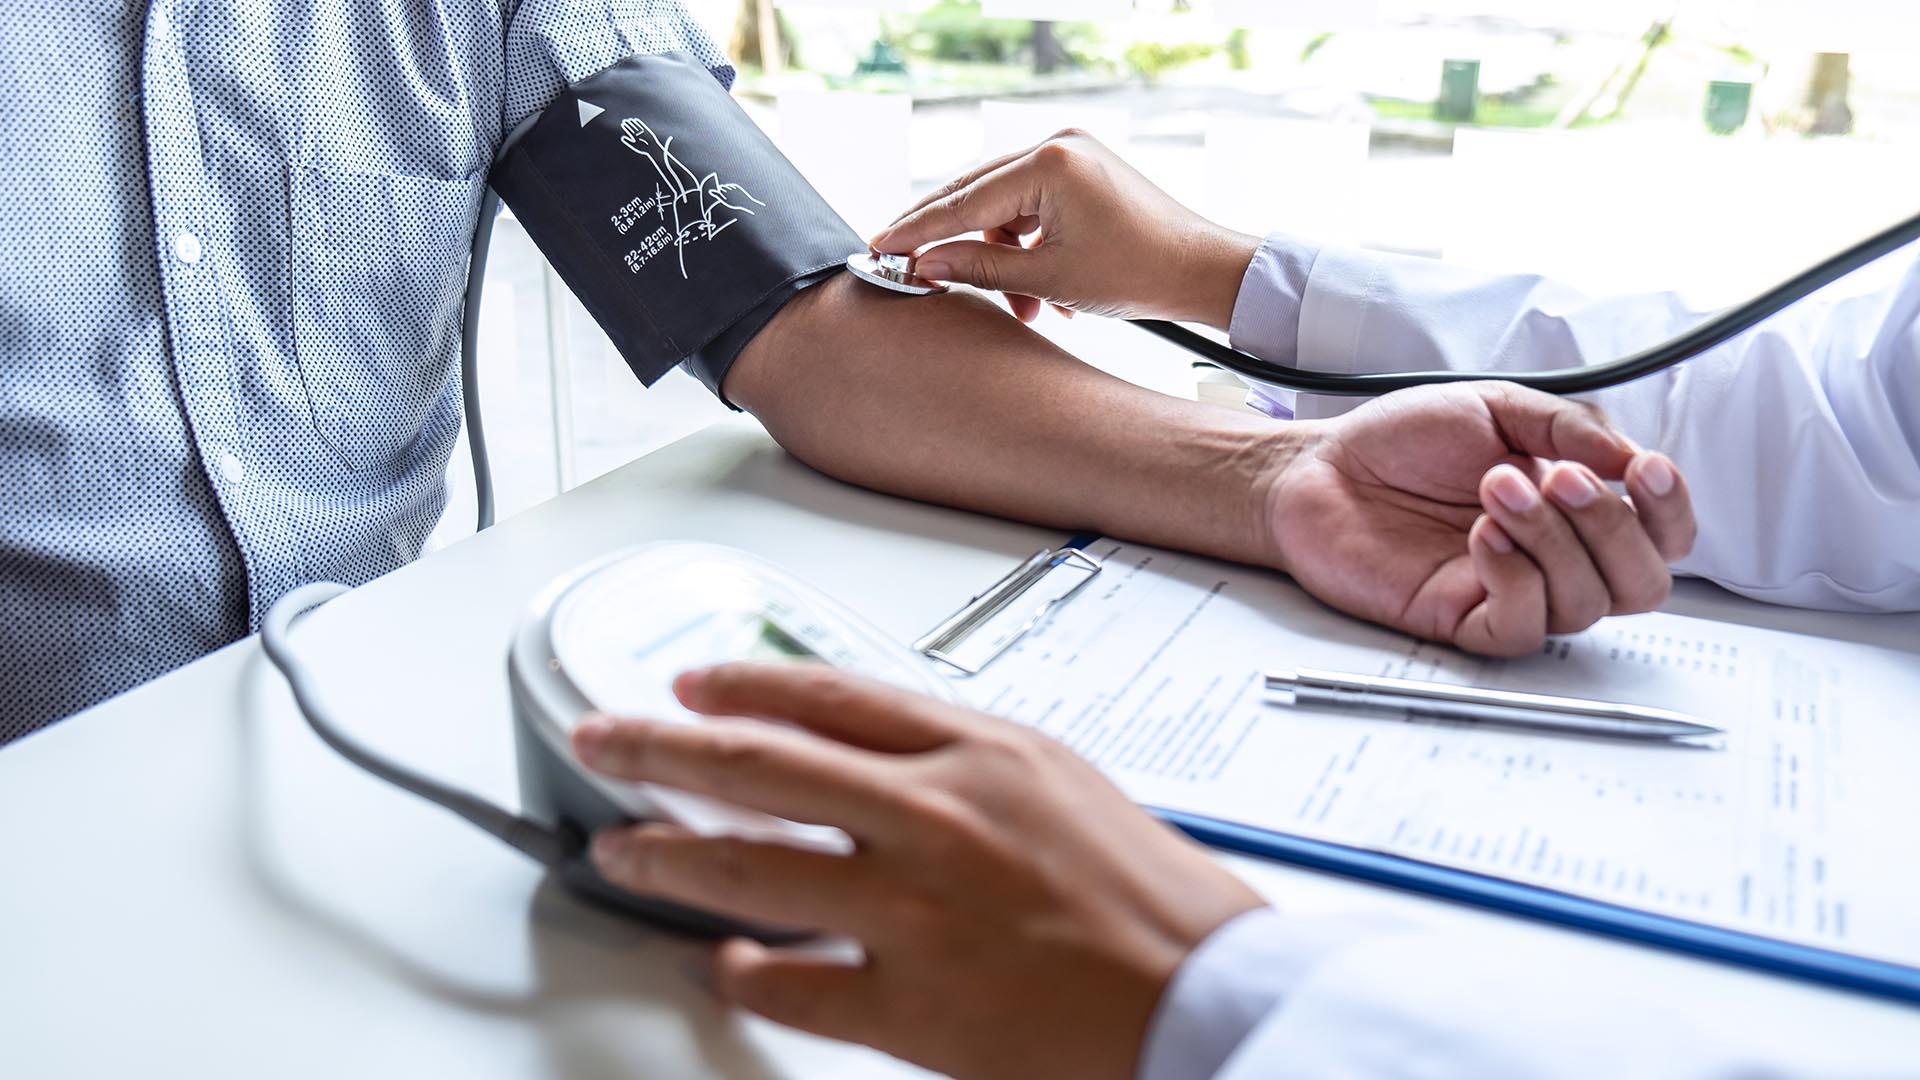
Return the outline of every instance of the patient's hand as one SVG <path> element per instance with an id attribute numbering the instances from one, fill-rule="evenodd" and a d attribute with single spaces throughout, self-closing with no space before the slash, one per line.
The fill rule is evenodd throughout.
<path id="1" fill-rule="evenodd" d="M 1266 505 L 1280 564 L 1306 589 L 1337 608 L 1423 637 L 1494 655 L 1521 655 L 1539 647 L 1548 633 L 1577 632 L 1605 615 L 1649 610 L 1664 600 L 1671 584 L 1667 565 L 1689 551 L 1696 529 L 1685 482 L 1663 454 L 1637 450 L 1590 407 L 1505 383 L 1487 382 L 1423 388 L 1388 395 L 1320 426 L 1278 474 Z M 1625 480 L 1630 503 L 1599 484 L 1601 480 Z"/>

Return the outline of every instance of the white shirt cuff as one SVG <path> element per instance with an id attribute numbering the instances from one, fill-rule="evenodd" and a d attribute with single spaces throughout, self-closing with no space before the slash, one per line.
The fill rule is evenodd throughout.
<path id="1" fill-rule="evenodd" d="M 1272 363 L 1294 363 L 1299 351 L 1298 343 L 1301 311 L 1318 248 L 1280 233 L 1271 233 L 1261 242 L 1243 277 L 1229 324 L 1230 343 L 1235 348 Z M 1248 404 L 1279 419 L 1293 416 L 1293 392 L 1256 383 L 1250 386 Z"/>
<path id="2" fill-rule="evenodd" d="M 1242 1042 L 1321 961 L 1356 941 L 1405 928 L 1405 924 L 1377 916 L 1286 916 L 1270 906 L 1243 913 L 1221 925 L 1190 954 L 1174 974 L 1155 1011 L 1142 1046 L 1137 1080 L 1206 1080 L 1214 1075 Z"/>
<path id="3" fill-rule="evenodd" d="M 1292 363 L 1297 354 L 1301 309 L 1318 248 L 1278 232 L 1265 236 L 1247 267 L 1230 319 L 1229 336 L 1232 347 L 1273 363 Z"/>

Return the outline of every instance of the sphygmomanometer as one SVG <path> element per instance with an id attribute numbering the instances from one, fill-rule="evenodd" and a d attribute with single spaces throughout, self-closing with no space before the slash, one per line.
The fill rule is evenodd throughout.
<path id="1" fill-rule="evenodd" d="M 895 294 L 928 295 L 946 287 L 916 276 L 910 256 L 872 253 L 755 126 L 701 62 L 682 53 L 631 57 L 575 85 L 510 135 L 492 175 L 471 252 L 462 349 L 463 394 L 483 530 L 492 523 L 492 492 L 473 367 L 480 293 L 497 199 L 502 198 L 645 384 L 684 364 L 717 394 L 733 358 L 790 298 L 842 270 Z M 551 868 L 582 895 L 689 933 L 793 940 L 802 929 L 747 925 L 619 889 L 601 879 L 583 853 L 592 830 L 631 819 L 668 819 L 699 831 L 743 835 L 824 850 L 846 850 L 847 838 L 835 830 L 801 825 L 655 786 L 619 783 L 586 771 L 569 751 L 570 730 L 590 711 L 699 723 L 667 691 L 674 674 L 691 667 L 744 658 L 832 664 L 934 695 L 949 695 L 948 685 L 925 660 L 842 606 L 769 564 L 723 547 L 675 545 L 619 551 L 563 576 L 536 597 L 512 636 L 507 661 L 523 808 L 512 812 L 382 756 L 331 722 L 310 672 L 296 658 L 288 640 L 296 617 L 346 590 L 331 582 L 304 586 L 276 602 L 262 625 L 263 646 L 288 680 L 302 713 L 323 741 L 367 771 L 451 810 Z M 1605 365 L 1498 376 L 1558 394 L 1586 392 L 1636 379 L 1699 355 L 1861 265 L 1920 238 L 1916 215 L 1658 346 Z M 1487 377 L 1470 371 L 1337 375 L 1266 362 L 1167 322 L 1140 321 L 1143 328 L 1248 378 L 1307 392 L 1353 395 Z"/>
<path id="2" fill-rule="evenodd" d="M 295 618 L 345 590 L 326 582 L 296 589 L 270 610 L 262 629 L 263 648 L 285 675 L 309 724 L 328 745 L 378 776 L 448 809 L 548 866 L 561 882 L 592 901 L 698 936 L 746 934 L 774 942 L 803 937 L 806 929 L 745 924 L 659 899 L 637 896 L 601 879 L 586 855 L 586 839 L 599 828 L 636 820 L 668 820 L 702 834 L 739 836 L 831 853 L 851 851 L 851 841 L 836 828 L 796 823 L 657 785 L 616 780 L 583 769 L 569 748 L 572 730 L 589 713 L 641 717 L 660 722 L 700 723 L 672 696 L 670 681 L 683 670 L 734 660 L 826 664 L 950 701 L 950 684 L 924 659 L 836 601 L 764 560 L 717 544 L 669 543 L 619 550 L 563 575 L 533 598 L 513 633 L 506 657 L 521 806 L 515 813 L 386 758 L 334 723 L 309 670 L 295 658 L 289 640 Z"/>

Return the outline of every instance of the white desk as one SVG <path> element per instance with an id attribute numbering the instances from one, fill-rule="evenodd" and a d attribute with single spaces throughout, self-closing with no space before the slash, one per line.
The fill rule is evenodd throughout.
<path id="1" fill-rule="evenodd" d="M 545 884 L 533 864 L 453 818 L 356 770 L 310 736 L 251 638 L 0 752 L 0 1075 L 12 1078 L 103 1076 L 822 1077 L 907 1076 L 893 1060 L 727 1014 L 685 976 L 699 950 L 581 906 Z M 664 537 L 720 540 L 767 556 L 847 601 L 900 639 L 910 638 L 1054 534 L 863 492 L 823 478 L 788 459 L 750 423 L 721 424 L 342 598 L 309 619 L 297 637 L 344 724 L 396 756 L 510 804 L 516 797 L 502 655 L 509 630 L 530 593 L 555 574 L 611 548 Z M 1631 953 L 1648 983 L 1730 1011 L 1756 995 L 1792 995 L 1794 1008 L 1831 1014 L 1829 1031 L 1907 1023 L 1919 1016 L 1868 1000 L 1594 940 L 1587 948 Z M 1293 909 L 1370 906 L 1480 929 L 1505 949 L 1561 933 L 1284 868 L 1237 860 L 1234 867 Z M 1838 617 L 1767 609 L 1689 586 L 1672 607 L 1920 650 L 1920 617 Z"/>

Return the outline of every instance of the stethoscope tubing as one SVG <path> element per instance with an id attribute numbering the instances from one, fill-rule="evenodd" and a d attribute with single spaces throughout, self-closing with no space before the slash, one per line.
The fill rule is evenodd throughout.
<path id="1" fill-rule="evenodd" d="M 1371 396 L 1423 385 L 1498 379 L 1559 395 L 1586 393 L 1628 383 L 1685 362 L 1723 344 L 1789 306 L 1850 273 L 1920 239 L 1920 214 L 1916 214 L 1831 256 L 1746 301 L 1719 312 L 1674 337 L 1636 353 L 1603 364 L 1529 372 L 1467 371 L 1456 370 L 1368 373 L 1331 373 L 1265 361 L 1177 324 L 1161 320 L 1130 320 L 1134 325 L 1175 344 L 1220 367 L 1252 380 L 1302 392 L 1343 396 Z"/>

